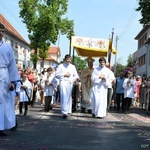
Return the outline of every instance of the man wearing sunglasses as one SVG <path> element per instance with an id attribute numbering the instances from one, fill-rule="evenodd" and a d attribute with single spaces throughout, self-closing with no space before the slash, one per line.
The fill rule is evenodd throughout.
<path id="1" fill-rule="evenodd" d="M 3 41 L 3 37 L 5 32 L 5 28 L 3 24 L 0 23 L 0 136 L 5 136 L 8 134 L 4 133 L 5 128 L 6 129 L 10 129 L 14 127 L 15 127 L 16 123 L 15 113 L 14 102 L 14 97 L 15 95 L 13 91 L 15 87 L 15 81 L 21 80 L 20 79 L 17 68 L 12 47 L 8 44 Z"/>

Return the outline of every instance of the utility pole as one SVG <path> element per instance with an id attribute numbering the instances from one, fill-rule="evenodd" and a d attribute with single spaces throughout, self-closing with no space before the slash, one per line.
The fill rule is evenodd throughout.
<path id="1" fill-rule="evenodd" d="M 114 32 L 114 28 L 112 28 L 112 34 L 110 43 L 109 48 L 108 57 L 109 69 L 111 65 L 111 55 L 112 51 L 113 39 Z"/>
<path id="2" fill-rule="evenodd" d="M 70 39 L 69 48 L 69 54 L 71 57 L 71 38 L 72 32 L 72 28 L 70 28 L 69 31 L 70 35 Z"/>
<path id="3" fill-rule="evenodd" d="M 116 52 L 115 58 L 114 71 L 115 76 L 116 75 L 116 71 L 117 61 L 117 54 Z M 118 38 L 118 37 L 117 35 L 115 41 L 116 41 L 116 45 L 115 48 L 117 52 L 117 50 Z"/>

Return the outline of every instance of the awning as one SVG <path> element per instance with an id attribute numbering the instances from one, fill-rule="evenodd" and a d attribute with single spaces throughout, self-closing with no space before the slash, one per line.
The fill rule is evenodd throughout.
<path id="1" fill-rule="evenodd" d="M 72 36 L 71 43 L 73 47 L 76 51 L 79 56 L 88 57 L 88 56 L 97 57 L 107 57 L 107 53 L 109 52 L 111 45 L 111 41 L 108 39 L 98 39 L 94 38 L 82 37 Z M 111 52 L 114 54 L 118 53 L 117 52 L 114 48 L 113 45 L 112 48 Z"/>

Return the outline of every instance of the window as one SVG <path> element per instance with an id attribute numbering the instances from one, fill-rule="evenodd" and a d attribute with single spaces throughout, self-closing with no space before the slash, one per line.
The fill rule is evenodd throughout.
<path id="1" fill-rule="evenodd" d="M 146 54 L 142 55 L 142 56 L 138 58 L 139 66 L 141 66 L 145 64 L 146 62 Z"/>
<path id="2" fill-rule="evenodd" d="M 138 44 L 138 48 L 142 47 L 145 43 L 146 40 L 147 42 L 147 33 L 145 33 L 139 40 Z"/>

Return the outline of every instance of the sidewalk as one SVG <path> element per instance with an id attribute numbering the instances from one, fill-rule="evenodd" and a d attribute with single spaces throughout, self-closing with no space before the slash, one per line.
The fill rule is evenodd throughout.
<path id="1" fill-rule="evenodd" d="M 134 107 L 132 108 L 131 109 L 131 113 L 128 115 L 135 118 L 139 120 L 140 121 L 141 121 L 145 123 L 150 123 L 150 113 L 148 112 L 146 112 L 146 110 L 139 108 Z"/>

